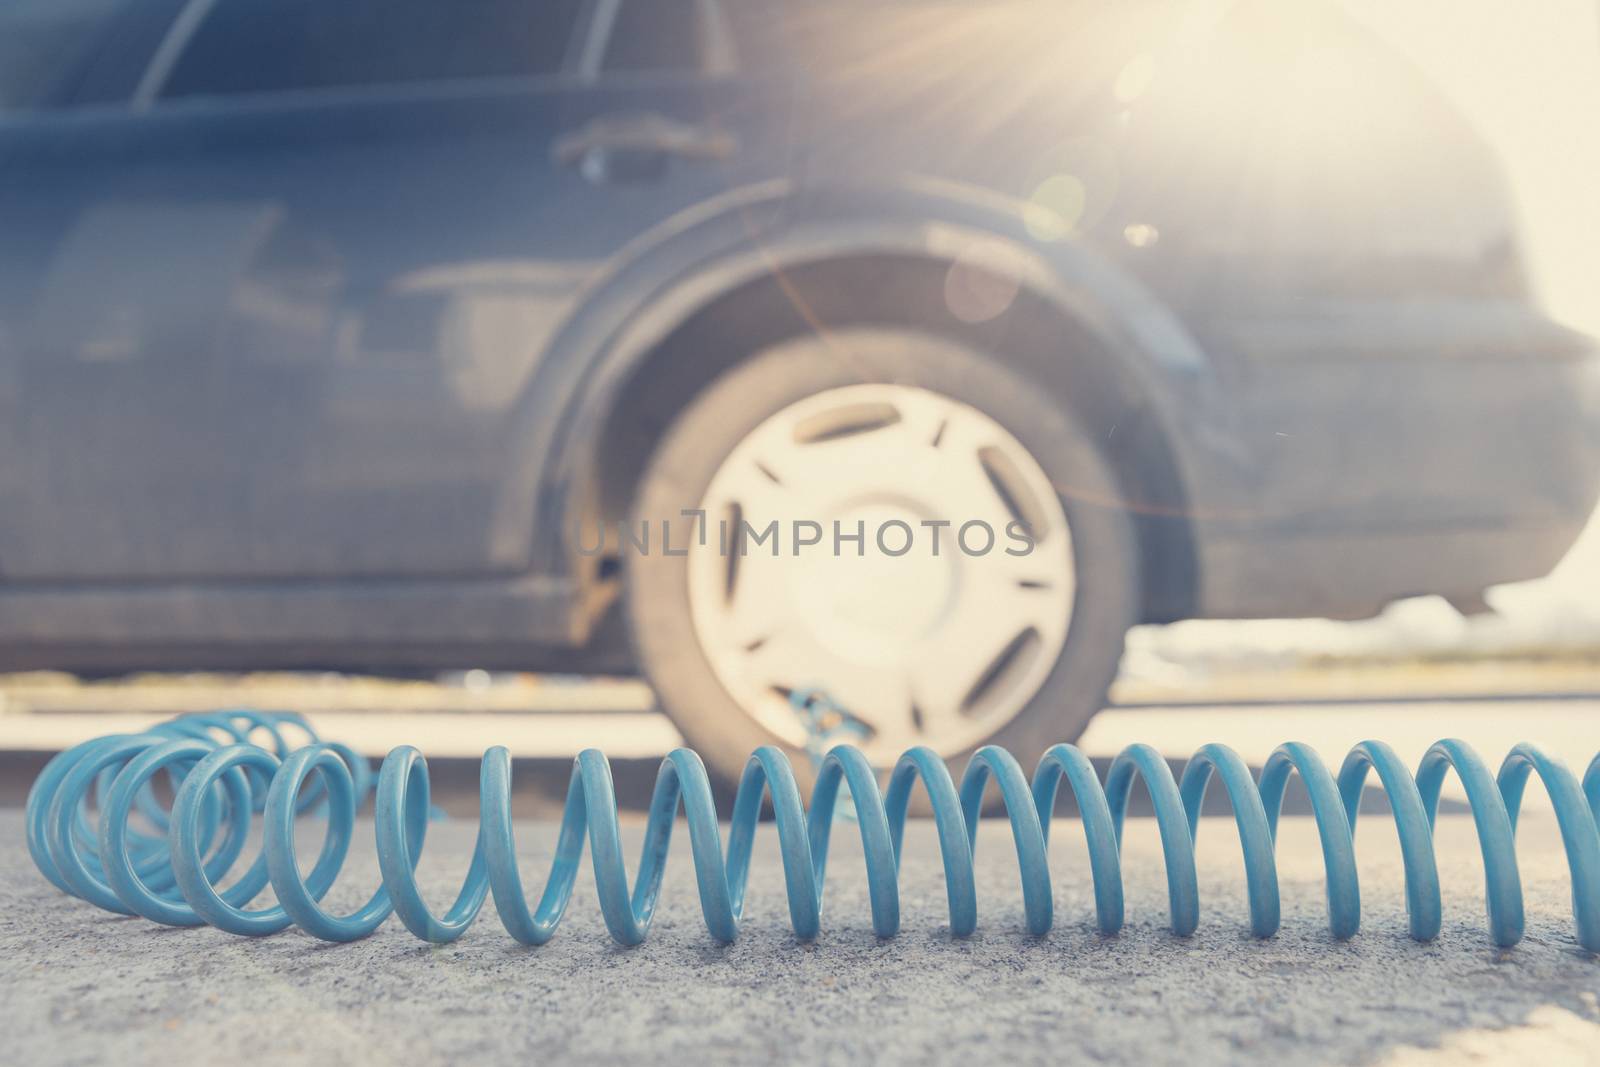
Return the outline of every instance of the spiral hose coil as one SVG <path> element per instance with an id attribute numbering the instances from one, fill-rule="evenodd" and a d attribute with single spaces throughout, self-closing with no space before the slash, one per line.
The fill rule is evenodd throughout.
<path id="1" fill-rule="evenodd" d="M 1281 923 L 1275 848 L 1282 799 L 1292 773 L 1306 784 L 1322 847 L 1330 931 L 1340 941 L 1358 932 L 1361 906 L 1353 843 L 1359 802 L 1371 770 L 1389 798 L 1402 852 L 1410 935 L 1425 942 L 1441 931 L 1441 898 L 1431 833 L 1444 780 L 1453 769 L 1465 787 L 1484 861 L 1489 932 L 1494 944 L 1511 947 L 1524 935 L 1523 897 L 1513 838 L 1527 780 L 1536 771 L 1552 800 L 1568 861 L 1578 941 L 1600 953 L 1600 755 L 1582 778 L 1529 744 L 1514 747 L 1495 778 L 1468 744 L 1444 739 L 1428 750 L 1413 777 L 1387 744 L 1367 740 L 1349 752 L 1336 778 L 1312 748 L 1291 742 L 1272 752 L 1257 781 L 1234 750 L 1216 743 L 1199 749 L 1178 780 L 1150 745 L 1132 745 L 1115 758 L 1103 785 L 1080 749 L 1061 743 L 1045 753 L 1030 783 L 1016 759 L 998 746 L 978 750 L 957 787 L 945 763 L 926 747 L 905 752 L 880 793 L 876 773 L 858 749 L 839 744 L 822 759 L 808 811 L 785 754 L 768 745 L 752 753 L 736 792 L 725 851 L 706 768 L 695 752 L 678 748 L 661 763 L 648 816 L 637 880 L 628 885 L 609 763 L 600 751 L 587 749 L 575 759 L 549 879 L 532 911 L 518 871 L 511 814 L 511 760 L 505 747 L 490 748 L 481 764 L 481 821 L 471 865 L 453 906 L 438 917 L 424 904 L 414 874 L 429 822 L 429 778 L 423 756 L 410 746 L 394 749 L 377 775 L 348 747 L 319 741 L 303 718 L 283 713 L 229 712 L 178 718 L 140 734 L 107 736 L 76 746 L 51 760 L 32 787 L 26 808 L 27 846 L 42 874 L 60 889 L 109 910 L 177 926 L 208 924 L 239 935 L 267 935 L 294 925 L 325 941 L 350 941 L 370 935 L 394 911 L 413 935 L 433 943 L 451 942 L 468 930 L 489 894 L 508 933 L 522 944 L 541 945 L 554 934 L 570 899 L 587 838 L 604 922 L 615 941 L 636 946 L 648 935 L 679 806 L 686 816 L 704 920 L 713 939 L 731 943 L 741 923 L 753 844 L 765 797 L 775 813 L 792 927 L 802 941 L 819 936 L 829 843 L 841 785 L 855 801 L 876 935 L 891 938 L 899 930 L 898 870 L 909 801 L 919 778 L 931 801 L 944 869 L 952 934 L 969 936 L 977 924 L 974 860 L 979 811 L 991 777 L 1005 805 L 1019 858 L 1027 929 L 1043 935 L 1054 921 L 1047 841 L 1058 788 L 1065 779 L 1081 809 L 1100 931 L 1112 935 L 1124 925 L 1120 839 L 1134 779 L 1142 778 L 1152 798 L 1165 861 L 1172 931 L 1186 937 L 1199 925 L 1199 899 L 1194 845 L 1207 786 L 1217 776 L 1229 797 L 1242 843 L 1252 934 L 1270 938 Z M 359 806 L 372 789 L 381 884 L 362 908 L 338 917 L 319 905 L 344 866 Z M 295 819 L 314 809 L 326 811 L 327 835 L 311 872 L 302 876 L 295 854 Z M 232 886 L 215 888 L 241 856 L 256 812 L 264 818 L 263 850 Z M 164 770 L 177 790 L 169 810 L 158 802 L 151 781 Z M 278 903 L 250 911 L 245 907 L 270 883 Z M 283 726 L 304 731 L 313 743 L 291 750 Z M 160 833 L 129 827 L 136 810 Z M 271 738 L 270 748 L 249 742 L 261 730 Z"/>

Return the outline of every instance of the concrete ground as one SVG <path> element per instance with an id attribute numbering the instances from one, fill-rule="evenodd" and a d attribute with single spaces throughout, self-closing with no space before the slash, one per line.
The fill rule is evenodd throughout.
<path id="1" fill-rule="evenodd" d="M 836 832 L 822 939 L 800 945 L 789 930 L 774 831 L 765 828 L 757 849 L 744 932 L 731 948 L 711 942 L 700 917 L 685 834 L 678 834 L 655 927 L 642 948 L 621 949 L 606 935 L 586 867 L 565 923 L 550 945 L 529 950 L 508 939 L 490 908 L 458 944 L 428 948 L 393 921 L 357 945 L 327 946 L 294 931 L 259 941 L 111 916 L 57 894 L 33 869 L 21 844 L 21 813 L 0 813 L 0 1062 L 29 1064 L 640 1062 L 937 1062 L 1283 1063 L 1455 1063 L 1537 1058 L 1543 1064 L 1600 1062 L 1600 962 L 1575 945 L 1562 852 L 1551 819 L 1534 816 L 1525 823 L 1521 848 L 1529 917 L 1526 941 L 1504 952 L 1488 944 L 1481 905 L 1482 878 L 1469 818 L 1446 816 L 1438 840 L 1445 891 L 1445 931 L 1433 945 L 1407 939 L 1395 834 L 1376 817 L 1362 825 L 1363 930 L 1351 943 L 1333 943 L 1326 932 L 1317 837 L 1309 818 L 1286 819 L 1280 855 L 1284 929 L 1269 941 L 1251 939 L 1231 821 L 1207 818 L 1200 833 L 1203 922 L 1197 936 L 1179 940 L 1166 931 L 1164 880 L 1152 821 L 1130 822 L 1125 866 L 1130 924 L 1115 938 L 1094 932 L 1090 888 L 1075 822 L 1059 824 L 1053 842 L 1057 927 L 1043 939 L 1025 935 L 1013 849 L 1004 822 L 986 821 L 979 842 L 980 931 L 964 942 L 949 936 L 937 850 L 928 825 L 912 827 L 902 877 L 902 933 L 890 941 L 872 936 L 859 849 L 845 826 Z M 476 824 L 463 818 L 433 828 L 421 870 L 430 901 L 442 908 L 466 867 Z M 528 886 L 541 887 L 555 834 L 548 824 L 522 824 L 518 839 Z M 376 866 L 366 834 L 334 902 L 353 905 L 376 883 Z"/>
<path id="2" fill-rule="evenodd" d="M 1446 923 L 1439 941 L 1422 946 L 1407 939 L 1398 850 L 1393 829 L 1381 815 L 1364 816 L 1358 848 L 1364 901 L 1362 933 L 1344 945 L 1326 935 L 1320 853 L 1309 818 L 1286 818 L 1280 850 L 1284 928 L 1265 943 L 1249 937 L 1238 845 L 1229 819 L 1205 819 L 1201 830 L 1202 928 L 1186 941 L 1167 932 L 1160 848 L 1151 819 L 1131 819 L 1125 844 L 1129 926 L 1112 939 L 1096 934 L 1081 838 L 1074 819 L 1060 821 L 1052 838 L 1057 926 L 1045 939 L 1026 936 L 1013 851 L 1004 822 L 986 822 L 979 837 L 979 933 L 964 942 L 950 938 L 937 850 L 929 826 L 912 827 L 902 877 L 902 934 L 882 943 L 872 935 L 859 850 L 847 826 L 836 830 L 822 940 L 799 945 L 790 932 L 773 829 L 762 829 L 742 938 L 727 949 L 712 942 L 701 921 L 685 834 L 679 834 L 652 936 L 640 949 L 621 949 L 606 936 L 586 866 L 563 928 L 548 946 L 527 950 L 510 941 L 490 908 L 460 943 L 430 949 L 393 921 L 362 944 L 329 947 L 292 931 L 260 942 L 118 918 L 57 894 L 33 869 L 23 848 L 20 811 L 0 809 L 0 1064 L 354 1063 L 727 1061 L 858 1063 L 972 1060 L 1010 1062 L 1403 1064 L 1477 1062 L 1600 1063 L 1600 962 L 1575 944 L 1564 855 L 1542 791 L 1530 791 L 1519 851 L 1528 905 L 1528 937 L 1514 950 L 1495 950 L 1485 934 L 1481 866 L 1469 817 L 1448 801 L 1438 834 Z M 1280 739 L 1309 741 L 1333 763 L 1361 736 L 1387 737 L 1409 762 L 1439 736 L 1464 736 L 1493 763 L 1518 738 L 1542 743 L 1580 772 L 1598 748 L 1594 700 L 1115 709 L 1097 718 L 1082 744 L 1100 763 L 1131 740 L 1149 740 L 1178 761 L 1207 739 L 1228 741 L 1256 767 Z M 525 883 L 542 887 L 566 765 L 549 717 L 433 720 L 399 714 L 353 737 L 336 721 L 322 730 L 378 754 L 422 729 L 470 752 L 501 739 L 531 757 L 515 771 Z M 445 758 L 433 763 L 451 819 L 432 828 L 421 872 L 430 902 L 442 909 L 466 867 L 475 828 L 475 761 Z M 643 803 L 658 759 L 629 716 L 562 717 L 566 733 L 629 756 L 613 765 L 624 804 Z M 354 906 L 378 881 L 369 836 L 364 835 L 333 903 Z M 0 804 L 18 802 L 42 755 L 0 757 Z M 88 736 L 137 726 L 114 714 L 50 721 Z M 11 716 L 19 736 L 41 737 L 43 726 Z"/>

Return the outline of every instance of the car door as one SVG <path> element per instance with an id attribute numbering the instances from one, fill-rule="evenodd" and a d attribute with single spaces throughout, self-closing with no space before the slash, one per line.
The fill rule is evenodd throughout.
<path id="1" fill-rule="evenodd" d="M 62 156 L 65 144 L 122 116 L 138 73 L 128 65 L 146 63 L 182 0 L 11 0 L 0 6 L 0 578 L 27 570 L 25 561 L 38 552 L 40 521 L 29 509 L 36 504 L 42 459 L 33 452 L 41 433 L 33 389 L 36 309 L 50 258 L 98 179 Z M 119 43 L 109 56 L 103 44 L 110 39 Z"/>
<path id="2" fill-rule="evenodd" d="M 6 209 L 18 220 L 46 216 L 60 221 L 30 266 L 34 293 L 17 338 L 17 390 L 29 415 L 20 430 L 21 481 L 2 566 L 10 579 L 89 582 L 476 575 L 517 569 L 526 553 L 491 536 L 503 424 L 524 380 L 591 267 L 592 251 L 569 240 L 563 224 L 592 186 L 551 156 L 572 79 L 568 63 L 587 23 L 586 0 L 201 0 L 186 6 L 159 47 L 129 107 L 83 120 L 35 123 L 6 153 Z"/>
<path id="3" fill-rule="evenodd" d="M 799 144 L 794 134 L 797 87 L 787 72 L 749 69 L 742 65 L 730 13 L 720 0 L 598 0 L 577 64 L 584 91 L 569 96 L 556 152 L 558 161 L 582 176 L 592 189 L 583 223 L 585 239 L 601 255 L 610 256 L 674 216 L 723 194 L 775 178 L 799 178 Z"/>
<path id="4" fill-rule="evenodd" d="M 28 412 L 19 443 L 23 474 L 1 564 L 12 579 L 94 583 L 487 576 L 528 568 L 534 518 L 502 504 L 530 458 L 511 454 L 513 413 L 549 341 L 585 289 L 639 238 L 719 191 L 783 169 L 761 101 L 740 77 L 715 3 L 702 0 L 192 0 L 172 22 L 127 108 L 83 122 L 43 123 L 8 149 L 8 208 L 21 219 L 47 204 L 62 223 L 33 265 L 37 285 L 21 335 L 18 386 Z"/>

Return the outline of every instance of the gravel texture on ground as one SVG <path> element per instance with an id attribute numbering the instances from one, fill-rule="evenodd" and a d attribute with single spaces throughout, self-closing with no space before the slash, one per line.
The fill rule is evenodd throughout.
<path id="1" fill-rule="evenodd" d="M 1580 1063 L 1600 1060 L 1600 962 L 1575 945 L 1563 853 L 1552 820 L 1527 818 L 1520 845 L 1529 920 L 1526 940 L 1512 950 L 1496 950 L 1485 935 L 1480 864 L 1469 817 L 1444 816 L 1438 841 L 1445 892 L 1445 930 L 1435 944 L 1408 940 L 1395 833 L 1377 817 L 1362 822 L 1363 931 L 1350 943 L 1333 943 L 1326 932 L 1319 846 L 1309 818 L 1285 818 L 1280 853 L 1284 929 L 1266 942 L 1249 937 L 1239 853 L 1230 819 L 1204 819 L 1200 837 L 1202 926 L 1192 939 L 1175 939 L 1166 928 L 1165 881 L 1152 820 L 1130 821 L 1125 858 L 1129 923 L 1118 937 L 1093 930 L 1091 889 L 1076 823 L 1058 822 L 1052 841 L 1057 926 L 1043 939 L 1026 936 L 1014 854 L 1005 822 L 985 822 L 978 842 L 980 930 L 966 941 L 949 936 L 940 861 L 930 824 L 911 826 L 902 874 L 902 933 L 884 942 L 872 936 L 860 850 L 847 826 L 836 829 L 821 940 L 798 944 L 789 929 L 774 830 L 762 829 L 742 933 L 732 947 L 711 941 L 700 916 L 686 834 L 680 825 L 653 931 L 642 948 L 622 949 L 606 936 L 586 863 L 564 925 L 551 944 L 532 950 L 510 941 L 490 906 L 459 943 L 430 948 L 392 920 L 368 941 L 328 946 L 295 931 L 258 941 L 116 917 L 60 895 L 35 872 L 23 846 L 21 812 L 0 811 L 0 1062 L 23 1064 L 347 1063 L 904 1062 L 1319 1063 L 1398 1063 L 1517 1059 Z M 465 818 L 433 826 L 420 873 L 431 903 L 441 910 L 460 882 L 476 827 Z M 377 883 L 369 823 L 329 903 L 352 906 Z M 529 891 L 541 889 L 555 835 L 551 824 L 521 824 L 518 841 Z"/>

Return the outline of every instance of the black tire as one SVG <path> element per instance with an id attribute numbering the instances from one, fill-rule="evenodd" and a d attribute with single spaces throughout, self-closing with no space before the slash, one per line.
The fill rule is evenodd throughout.
<path id="1" fill-rule="evenodd" d="M 631 522 L 658 521 L 699 505 L 717 469 L 734 446 L 770 416 L 797 401 L 827 389 L 871 382 L 916 386 L 952 396 L 997 420 L 1029 450 L 1056 487 L 1071 487 L 1061 498 L 1073 539 L 1076 573 L 1074 609 L 1063 650 L 1039 691 L 1022 712 L 988 739 L 1010 750 L 1029 772 L 1050 744 L 1076 739 L 1103 705 L 1139 602 L 1136 537 L 1111 471 L 1092 438 L 1080 429 L 1070 409 L 1000 357 L 949 339 L 900 328 L 847 329 L 786 342 L 752 356 L 718 377 L 682 411 L 666 432 L 638 487 Z M 715 676 L 700 647 L 690 615 L 686 559 L 657 553 L 630 553 L 626 560 L 626 614 L 640 665 L 666 711 L 688 741 L 723 779 L 736 780 L 754 747 L 775 743 L 789 751 L 803 782 L 809 777 L 807 759 L 740 709 Z M 957 773 L 973 748 L 947 756 Z"/>

